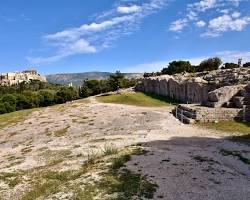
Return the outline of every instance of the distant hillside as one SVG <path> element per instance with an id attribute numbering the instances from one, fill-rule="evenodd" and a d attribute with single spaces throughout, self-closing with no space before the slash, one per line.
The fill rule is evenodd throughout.
<path id="1" fill-rule="evenodd" d="M 108 78 L 112 73 L 106 72 L 86 72 L 82 73 L 73 73 L 57 74 L 47 75 L 46 77 L 48 82 L 52 83 L 63 84 L 67 85 L 71 83 L 76 86 L 77 86 L 81 85 L 84 80 L 103 80 Z M 137 77 L 140 78 L 144 75 L 143 74 L 137 73 L 125 73 L 124 75 L 128 78 L 133 78 Z"/>

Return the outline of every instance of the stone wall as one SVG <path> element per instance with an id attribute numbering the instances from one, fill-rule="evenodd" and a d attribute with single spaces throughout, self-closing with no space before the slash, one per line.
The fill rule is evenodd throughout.
<path id="1" fill-rule="evenodd" d="M 211 90 L 211 86 L 207 84 L 208 83 L 200 78 L 198 78 L 178 79 L 172 76 L 164 75 L 165 76 L 151 77 L 143 79 L 141 83 L 140 83 L 136 86 L 136 90 L 139 91 L 157 94 L 160 95 L 175 99 L 181 102 L 190 103 L 197 103 L 206 102 L 208 98 L 208 94 Z"/>
<path id="2" fill-rule="evenodd" d="M 196 120 L 204 122 L 225 121 L 223 120 L 242 120 L 243 116 L 242 113 L 242 109 L 228 108 L 209 108 L 203 107 L 196 110 Z"/>
<path id="3" fill-rule="evenodd" d="M 217 121 L 234 120 L 242 120 L 243 118 L 243 113 L 242 109 L 230 108 L 215 108 L 205 107 L 193 104 L 185 105 L 187 104 L 181 104 L 173 110 L 173 111 L 176 116 L 176 108 L 178 113 L 178 115 L 177 113 L 178 118 L 182 120 L 181 115 L 183 115 L 186 122 L 188 123 L 197 121 L 204 122 L 213 122 Z"/>

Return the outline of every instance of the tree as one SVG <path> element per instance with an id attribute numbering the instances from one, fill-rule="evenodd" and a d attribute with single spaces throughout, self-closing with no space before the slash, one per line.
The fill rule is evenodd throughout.
<path id="1" fill-rule="evenodd" d="M 16 105 L 16 97 L 14 95 L 10 94 L 6 94 L 2 96 L 1 100 L 3 103 L 7 103 L 15 109 Z"/>
<path id="2" fill-rule="evenodd" d="M 10 105 L 10 103 L 6 102 L 5 101 L 4 105 L 7 113 L 14 112 L 16 110 L 16 106 L 14 105 Z"/>
<path id="3" fill-rule="evenodd" d="M 16 104 L 16 110 L 19 110 L 32 108 L 32 101 L 31 103 L 30 99 L 26 98 L 27 97 L 22 94 L 16 94 L 17 103 Z"/>
<path id="4" fill-rule="evenodd" d="M 4 114 L 8 112 L 7 111 L 4 104 L 2 103 L 0 103 L 0 114 Z"/>
<path id="5" fill-rule="evenodd" d="M 248 62 L 244 64 L 243 65 L 244 68 L 249 67 L 250 67 L 250 62 Z"/>
<path id="6" fill-rule="evenodd" d="M 78 98 L 78 94 L 75 88 L 71 87 L 65 87 L 61 88 L 58 92 L 57 90 L 55 99 L 56 103 L 64 103 L 68 101 L 71 101 Z"/>
<path id="7" fill-rule="evenodd" d="M 197 71 L 207 71 L 218 70 L 220 66 L 222 63 L 221 59 L 217 57 L 213 57 L 215 58 L 210 58 L 201 62 L 199 66 L 197 67 Z"/>
<path id="8" fill-rule="evenodd" d="M 83 85 L 80 90 L 80 97 L 84 98 L 88 97 L 92 94 L 92 90 L 85 85 Z"/>
<path id="9" fill-rule="evenodd" d="M 55 103 L 55 96 L 54 91 L 46 90 L 41 90 L 40 92 L 39 90 L 39 95 L 40 95 L 43 97 L 40 99 L 44 101 L 40 101 L 40 106 L 44 107 L 52 105 L 56 104 Z"/>
<path id="10" fill-rule="evenodd" d="M 163 73 L 161 74 L 167 74 L 171 75 L 184 72 L 194 72 L 194 68 L 193 67 L 190 63 L 189 61 L 174 61 L 170 63 L 169 64 L 167 68 L 163 68 L 161 72 Z"/>
<path id="11" fill-rule="evenodd" d="M 224 67 L 221 68 L 224 69 L 232 69 L 237 68 L 240 66 L 238 64 L 232 63 L 226 63 L 225 62 Z"/>
<path id="12" fill-rule="evenodd" d="M 110 75 L 110 77 L 108 79 L 108 83 L 111 89 L 111 91 L 115 91 L 118 90 L 118 89 L 123 87 L 123 82 L 122 82 L 125 78 L 123 74 L 119 71 L 117 71 L 114 75 Z"/>

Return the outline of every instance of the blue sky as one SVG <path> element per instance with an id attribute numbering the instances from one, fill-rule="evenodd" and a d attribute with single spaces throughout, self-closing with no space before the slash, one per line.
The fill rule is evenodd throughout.
<path id="1" fill-rule="evenodd" d="M 169 61 L 182 59 L 189 60 L 195 64 L 208 57 L 219 56 L 225 61 L 236 62 L 239 57 L 245 61 L 250 60 L 249 38 L 250 34 L 250 0 L 244 0 L 73 0 L 42 0 L 38 1 L 32 0 L 0 0 L 0 72 L 13 71 L 20 71 L 27 68 L 36 68 L 43 74 L 70 72 L 101 71 L 113 71 L 120 70 L 124 72 L 133 72 L 156 71 L 166 66 Z"/>

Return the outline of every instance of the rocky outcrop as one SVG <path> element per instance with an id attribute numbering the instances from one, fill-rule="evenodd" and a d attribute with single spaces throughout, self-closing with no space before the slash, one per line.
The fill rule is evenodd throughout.
<path id="1" fill-rule="evenodd" d="M 244 89 L 246 85 L 235 85 L 231 86 L 226 86 L 216 89 L 215 90 L 208 93 L 208 100 L 206 103 L 207 106 L 212 107 L 230 107 L 230 105 L 228 105 L 233 99 L 240 91 Z M 241 98 L 235 98 L 234 100 L 240 107 L 241 99 Z"/>
<path id="2" fill-rule="evenodd" d="M 136 90 L 144 92 L 153 93 L 171 98 L 175 99 L 181 102 L 190 103 L 197 103 L 206 102 L 208 98 L 208 94 L 211 89 L 211 88 L 207 83 L 206 81 L 198 77 L 196 78 L 184 78 L 165 75 L 164 76 L 152 77 L 143 79 L 141 83 L 136 86 Z"/>
<path id="3" fill-rule="evenodd" d="M 214 71 L 197 73 L 196 76 L 199 77 L 200 77 L 205 80 L 209 83 L 218 85 L 220 87 L 229 85 L 246 84 L 249 82 L 250 78 L 250 68 L 234 68 L 236 69 L 232 69 L 216 70 Z"/>
<path id="4" fill-rule="evenodd" d="M 246 121 L 250 121 L 250 84 L 249 84 L 245 87 L 244 98 L 244 112 L 243 110 L 244 114 L 244 120 Z"/>

